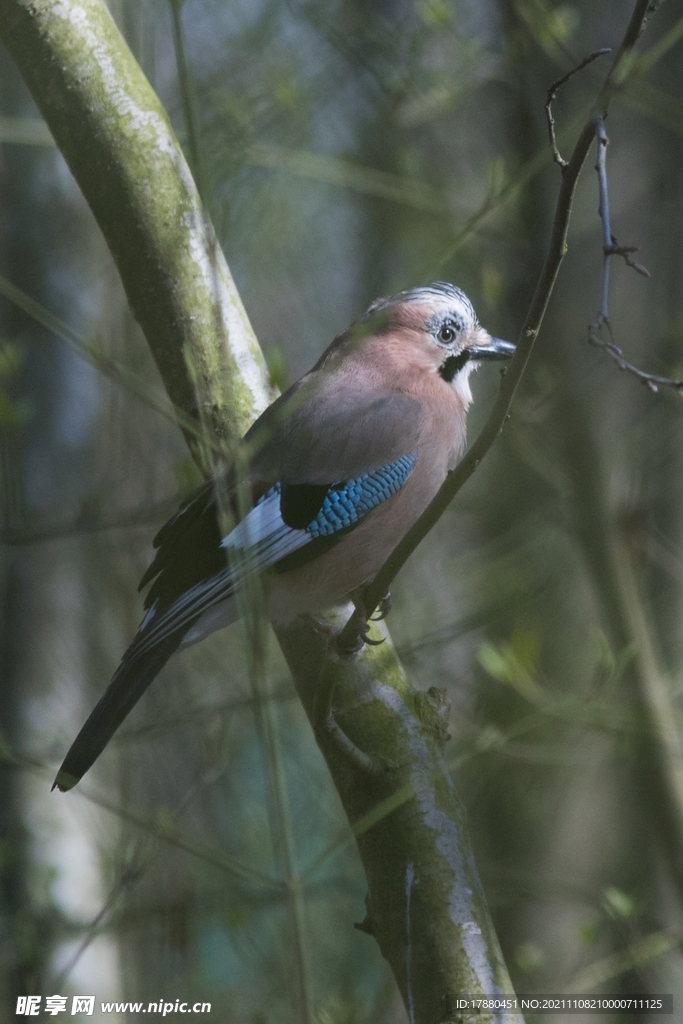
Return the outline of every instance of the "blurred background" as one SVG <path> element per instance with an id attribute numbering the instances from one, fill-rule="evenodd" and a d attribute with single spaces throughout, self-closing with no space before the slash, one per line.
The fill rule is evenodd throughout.
<path id="1" fill-rule="evenodd" d="M 268 690 L 277 743 L 264 745 L 239 626 L 215 635 L 169 664 L 80 787 L 68 795 L 49 792 L 56 769 L 135 631 L 142 610 L 136 584 L 150 557 L 152 535 L 199 478 L 177 428 L 151 408 L 162 386 L 97 227 L 8 56 L 0 61 L 0 680 L 0 1018 L 13 1018 L 17 992 L 96 994 L 98 999 L 211 1001 L 213 1020 L 234 1024 L 379 1024 L 408 1021 L 375 941 L 352 926 L 364 916 L 365 879 L 348 826 L 275 642 L 270 644 Z M 531 363 L 501 439 L 395 583 L 390 629 L 414 685 L 446 687 L 453 705 L 448 760 L 469 814 L 476 859 L 510 972 L 519 992 L 672 992 L 683 1006 L 683 768 L 679 746 L 683 659 L 683 403 L 676 391 L 651 392 L 586 340 L 600 302 L 601 238 L 592 155 L 579 185 L 567 256 Z M 276 383 L 282 387 L 305 371 L 338 332 L 376 296 L 439 278 L 462 286 L 491 334 L 516 339 L 546 251 L 560 172 L 551 157 L 543 108 L 549 85 L 597 47 L 617 46 L 632 10 L 632 0 L 231 0 L 110 0 L 113 15 L 168 111 L 187 154 Z M 616 340 L 630 359 L 651 372 L 683 376 L 683 36 L 680 4 L 659 9 L 639 47 L 651 56 L 613 103 L 608 121 L 611 224 L 620 243 L 637 245 L 650 281 L 614 262 L 610 312 Z M 554 105 L 560 150 L 567 156 L 610 58 L 602 58 L 566 84 Z M 482 425 L 497 390 L 498 370 L 484 367 L 475 378 L 470 436 Z M 104 371 L 103 356 L 143 380 L 149 400 L 141 400 Z M 285 893 L 298 884 L 304 913 L 293 928 Z M 294 845 L 295 876 L 280 862 L 283 843 Z M 295 979 L 300 967 L 309 979 L 304 1006 Z M 23 308 L 8 299 L 7 282 L 21 291 Z"/>

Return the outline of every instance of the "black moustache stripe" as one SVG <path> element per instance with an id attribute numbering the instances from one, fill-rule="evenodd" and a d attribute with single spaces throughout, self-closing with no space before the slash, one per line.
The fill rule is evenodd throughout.
<path id="1" fill-rule="evenodd" d="M 439 373 L 443 380 L 451 384 L 455 376 L 465 365 L 468 361 L 469 357 L 469 352 L 465 349 L 458 354 L 449 356 L 439 368 Z"/>

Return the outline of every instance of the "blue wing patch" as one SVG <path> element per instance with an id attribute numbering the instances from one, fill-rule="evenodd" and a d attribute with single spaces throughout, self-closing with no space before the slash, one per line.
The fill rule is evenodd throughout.
<path id="1" fill-rule="evenodd" d="M 339 531 L 355 524 L 362 516 L 387 499 L 403 486 L 414 466 L 416 459 L 414 453 L 402 457 L 381 469 L 339 484 L 332 485 L 322 503 L 322 506 L 315 519 L 305 528 L 312 538 L 333 535 Z"/>
<path id="2" fill-rule="evenodd" d="M 416 462 L 416 454 L 408 454 L 373 472 L 328 487 L 313 519 L 304 528 L 293 528 L 284 522 L 281 509 L 283 489 L 280 481 L 271 487 L 237 526 L 220 542 L 228 557 L 228 566 L 186 590 L 157 618 L 154 605 L 149 611 L 134 643 L 137 651 L 143 652 L 172 632 L 190 625 L 210 607 L 232 596 L 242 580 L 252 573 L 272 567 L 292 568 L 291 556 L 310 545 L 319 552 L 360 521 L 366 514 L 389 498 L 404 485 Z"/>

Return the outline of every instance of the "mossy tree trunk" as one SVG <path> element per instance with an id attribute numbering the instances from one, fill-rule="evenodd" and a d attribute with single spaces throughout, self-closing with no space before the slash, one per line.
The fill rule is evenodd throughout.
<path id="1" fill-rule="evenodd" d="M 133 313 L 143 329 L 194 456 L 205 471 L 225 460 L 240 436 L 270 400 L 263 358 L 168 118 L 101 0 L 0 0 L 0 32 L 95 216 L 114 257 Z M 368 764 L 361 764 L 330 734 L 317 729 L 318 740 L 356 834 L 368 881 L 368 917 L 361 927 L 372 934 L 392 967 L 412 1023 L 420 1024 L 471 1019 L 456 1007 L 457 996 L 511 993 L 511 987 L 481 889 L 468 840 L 464 811 L 441 757 L 448 719 L 440 691 L 420 694 L 411 687 L 389 641 L 380 648 L 368 648 L 354 661 L 340 665 L 328 656 L 320 634 L 300 621 L 278 635 L 309 718 L 315 724 L 319 683 L 334 687 L 341 726 L 362 751 L 372 752 Z M 478 1014 L 475 1020 L 519 1021 L 516 1011 Z"/>

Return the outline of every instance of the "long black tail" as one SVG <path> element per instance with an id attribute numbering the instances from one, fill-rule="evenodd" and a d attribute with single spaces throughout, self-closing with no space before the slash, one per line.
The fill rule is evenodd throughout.
<path id="1" fill-rule="evenodd" d="M 138 655 L 125 655 L 105 692 L 95 707 L 70 748 L 60 768 L 53 786 L 65 792 L 75 786 L 98 757 L 117 729 L 179 645 L 182 638 L 182 632 L 170 636 L 159 642 L 150 650 Z"/>

